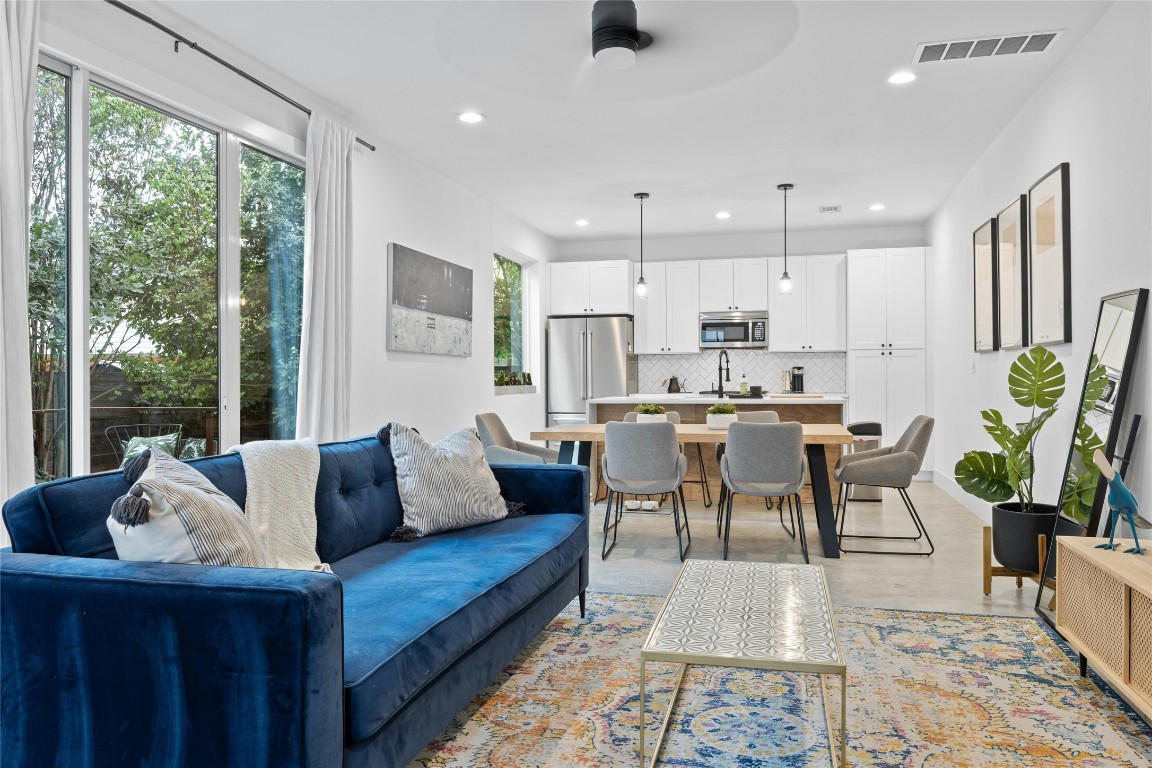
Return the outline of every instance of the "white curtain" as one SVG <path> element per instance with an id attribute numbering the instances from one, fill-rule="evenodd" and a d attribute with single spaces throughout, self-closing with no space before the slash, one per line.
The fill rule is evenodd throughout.
<path id="1" fill-rule="evenodd" d="M 27 284 L 32 153 L 38 54 L 39 1 L 3 2 L 0 14 L 0 348 L 0 434 L 3 444 L 0 450 L 0 502 L 35 482 L 28 328 L 28 295 Z M 5 531 L 0 538 L 7 540 Z"/>
<path id="2" fill-rule="evenodd" d="M 335 122 L 326 115 L 314 111 L 310 117 L 307 140 L 304 278 L 296 432 L 296 438 L 312 437 L 319 442 L 347 438 L 350 430 L 350 372 L 352 188 L 351 165 L 355 136 L 351 129 Z"/>

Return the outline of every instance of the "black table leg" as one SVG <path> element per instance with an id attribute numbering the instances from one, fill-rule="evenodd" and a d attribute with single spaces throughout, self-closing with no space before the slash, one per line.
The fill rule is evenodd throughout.
<path id="1" fill-rule="evenodd" d="M 822 544 L 824 558 L 839 558 L 840 554 L 835 528 L 834 510 L 827 469 L 825 446 L 819 443 L 808 443 L 806 447 L 817 521 Z"/>
<path id="2" fill-rule="evenodd" d="M 558 463 L 565 464 L 578 464 L 585 467 L 590 467 L 592 441 L 572 441 L 566 440 L 561 442 L 559 452 Z"/>

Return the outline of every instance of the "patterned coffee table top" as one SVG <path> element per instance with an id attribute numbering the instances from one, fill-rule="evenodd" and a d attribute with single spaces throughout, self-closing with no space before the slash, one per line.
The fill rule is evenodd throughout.
<path id="1" fill-rule="evenodd" d="M 822 567 L 814 565 L 687 560 L 643 648 L 642 657 L 647 659 L 738 666 L 820 671 L 842 670 L 846 664 L 838 643 Z"/>

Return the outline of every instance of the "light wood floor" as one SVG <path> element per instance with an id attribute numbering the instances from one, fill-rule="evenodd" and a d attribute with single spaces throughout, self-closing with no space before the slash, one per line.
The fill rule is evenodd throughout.
<path id="1" fill-rule="evenodd" d="M 981 520 L 930 482 L 917 482 L 908 490 L 937 548 L 931 558 L 864 554 L 843 554 L 840 559 L 821 558 L 814 508 L 804 507 L 811 563 L 824 566 L 834 605 L 1032 616 L 1037 586 L 1027 579 L 1018 591 L 1013 578 L 995 578 L 991 596 L 983 596 L 981 578 Z M 671 515 L 626 512 L 618 530 L 618 544 L 605 561 L 600 559 L 604 503 L 593 507 L 592 519 L 590 580 L 592 590 L 633 594 L 666 594 L 680 567 Z M 729 560 L 803 563 L 799 544 L 780 527 L 777 511 L 767 512 L 762 503 L 738 497 L 734 507 Z M 853 502 L 846 532 L 904 535 L 914 533 L 911 520 L 895 491 L 884 490 L 884 502 Z M 715 506 L 705 509 L 701 500 L 688 500 L 689 518 L 693 539 L 688 558 L 719 559 L 723 550 L 715 528 Z M 920 542 L 856 542 L 867 547 L 918 548 Z"/>

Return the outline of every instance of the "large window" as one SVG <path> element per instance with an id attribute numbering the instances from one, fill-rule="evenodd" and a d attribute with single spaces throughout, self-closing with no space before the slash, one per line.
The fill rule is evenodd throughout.
<path id="1" fill-rule="evenodd" d="M 68 77 L 42 67 L 38 72 L 34 141 L 28 286 L 29 296 L 29 333 L 36 479 L 39 483 L 69 474 L 68 368 L 68 328 L 67 324 L 68 250 Z"/>
<path id="2" fill-rule="evenodd" d="M 502 375 L 523 372 L 523 328 L 522 265 L 494 253 L 493 259 L 494 337 L 494 370 L 499 382 Z"/>
<path id="3" fill-rule="evenodd" d="M 294 437 L 302 299 L 304 171 L 296 164 L 242 143 L 238 136 L 101 81 L 82 69 L 50 63 L 39 71 L 34 151 L 29 289 L 29 332 L 37 481 L 118 467 L 132 437 L 170 436 L 162 446 L 185 458 L 217 452 L 243 440 Z M 69 173 L 88 180 L 86 188 L 69 193 Z M 84 125 L 69 121 L 70 109 Z"/>

